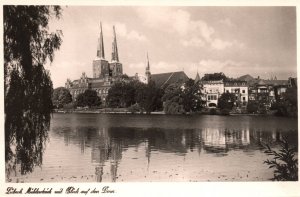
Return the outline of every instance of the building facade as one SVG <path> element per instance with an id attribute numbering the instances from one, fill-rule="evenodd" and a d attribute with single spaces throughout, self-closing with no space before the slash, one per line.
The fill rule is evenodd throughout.
<path id="1" fill-rule="evenodd" d="M 220 97 L 224 92 L 224 84 L 223 80 L 216 80 L 214 81 L 202 81 L 201 84 L 203 88 L 203 92 L 205 96 L 204 97 L 206 101 L 206 106 L 209 107 L 217 107 L 218 103 L 218 100 Z"/>
<path id="2" fill-rule="evenodd" d="M 248 101 L 248 86 L 246 81 L 242 81 L 235 80 L 231 81 L 228 81 L 224 82 L 224 92 L 227 93 L 231 93 L 235 95 L 236 102 L 238 102 L 242 104 L 243 106 L 247 105 Z"/>
<path id="3" fill-rule="evenodd" d="M 68 78 L 65 86 L 70 92 L 74 100 L 76 100 L 77 96 L 85 91 L 85 90 L 90 89 L 95 90 L 104 103 L 109 89 L 115 81 L 120 80 L 120 78 L 123 74 L 123 66 L 119 59 L 118 49 L 117 42 L 115 27 L 113 25 L 113 33 L 112 52 L 111 61 L 108 61 L 105 57 L 103 37 L 102 26 L 100 22 L 100 35 L 98 40 L 97 53 L 95 58 L 92 63 L 93 73 L 93 78 L 90 78 L 83 72 L 80 78 L 76 80 L 72 81 Z"/>

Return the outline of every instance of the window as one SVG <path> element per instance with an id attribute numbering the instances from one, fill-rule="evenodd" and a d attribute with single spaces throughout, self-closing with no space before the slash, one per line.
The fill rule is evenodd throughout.
<path id="1" fill-rule="evenodd" d="M 244 97 L 242 97 L 243 101 L 245 101 L 247 99 Z"/>
<path id="2" fill-rule="evenodd" d="M 242 93 L 245 93 L 245 90 L 242 90 Z"/>

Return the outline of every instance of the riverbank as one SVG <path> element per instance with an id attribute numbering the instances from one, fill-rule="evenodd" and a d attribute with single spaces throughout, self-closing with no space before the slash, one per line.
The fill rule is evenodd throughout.
<path id="1" fill-rule="evenodd" d="M 69 113 L 88 114 L 129 114 L 144 115 L 147 113 L 145 112 L 132 112 L 125 108 L 105 108 L 103 109 L 84 109 L 64 110 L 57 110 L 59 109 L 54 110 L 54 113 Z M 186 115 L 211 115 L 230 116 L 276 116 L 274 112 L 272 111 L 266 114 L 250 113 L 240 113 L 230 112 L 225 114 L 220 111 L 221 110 L 215 109 L 211 110 L 207 109 L 200 112 L 195 112 L 183 114 Z M 147 115 L 165 115 L 167 114 L 163 111 L 156 111 L 151 113 Z"/>

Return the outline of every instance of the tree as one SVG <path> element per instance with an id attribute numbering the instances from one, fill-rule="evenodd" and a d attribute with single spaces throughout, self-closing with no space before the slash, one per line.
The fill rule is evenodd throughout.
<path id="1" fill-rule="evenodd" d="M 164 109 L 165 113 L 170 114 L 179 114 L 189 112 L 195 112 L 201 110 L 204 104 L 204 101 L 200 98 L 202 97 L 201 88 L 199 83 L 195 83 L 194 80 L 190 79 L 189 80 L 184 83 L 185 84 L 178 83 L 170 84 L 166 89 L 164 94 L 162 98 L 165 103 L 164 104 Z"/>
<path id="2" fill-rule="evenodd" d="M 291 87 L 286 90 L 287 91 L 283 94 L 283 98 L 282 99 L 277 101 L 277 113 L 278 115 L 287 116 L 297 117 L 298 113 L 298 109 L 297 104 L 298 100 L 297 99 L 297 87 Z"/>
<path id="3" fill-rule="evenodd" d="M 58 31 L 54 33 L 49 32 L 48 27 L 49 18 L 53 16 L 59 18 L 61 14 L 61 8 L 58 6 L 3 6 L 4 32 L 4 72 L 5 126 L 5 154 L 7 174 L 9 174 L 11 165 L 9 163 L 13 164 L 17 163 L 16 160 L 21 164 L 21 173 L 24 174 L 32 171 L 33 167 L 41 164 L 41 161 L 45 142 L 50 123 L 50 115 L 52 108 L 51 94 L 53 90 L 49 72 L 43 66 L 47 60 L 53 61 L 55 51 L 58 50 L 62 42 L 61 37 L 62 33 Z"/>
<path id="4" fill-rule="evenodd" d="M 221 110 L 224 109 L 228 110 L 232 110 L 233 107 L 236 100 L 235 94 L 231 93 L 223 93 L 219 99 L 218 100 L 218 106 Z"/>
<path id="5" fill-rule="evenodd" d="M 52 96 L 52 100 L 53 104 L 56 108 L 61 108 L 66 104 L 68 104 L 72 102 L 72 96 L 69 91 L 69 90 L 63 87 L 59 87 L 59 88 L 54 89 Z"/>
<path id="6" fill-rule="evenodd" d="M 109 107 L 128 107 L 136 103 L 136 92 L 137 88 L 140 84 L 140 82 L 136 81 L 124 82 L 126 81 L 117 82 L 109 89 L 107 98 L 106 99 Z"/>
<path id="7" fill-rule="evenodd" d="M 203 81 L 207 81 L 222 80 L 227 80 L 227 78 L 225 74 L 221 72 L 220 73 L 206 74 L 203 76 L 201 80 Z"/>
<path id="8" fill-rule="evenodd" d="M 89 108 L 99 106 L 101 105 L 101 98 L 97 96 L 97 92 L 93 90 L 88 89 L 83 93 L 79 94 L 77 98 L 76 105 L 80 107 L 84 107 L 88 106 Z"/>
<path id="9" fill-rule="evenodd" d="M 155 82 L 151 81 L 147 84 L 139 84 L 139 86 L 137 88 L 136 100 L 140 107 L 144 109 L 146 112 L 147 113 L 151 113 L 152 111 L 159 110 L 162 108 L 162 103 L 161 99 L 162 95 L 162 91 L 160 88 L 156 87 Z"/>
<path id="10" fill-rule="evenodd" d="M 198 111 L 202 109 L 204 104 L 204 101 L 202 101 L 202 95 L 200 85 L 199 83 L 195 83 L 195 81 L 191 79 L 190 79 L 184 84 L 183 89 L 183 102 L 184 110 L 187 112 L 193 112 Z"/>

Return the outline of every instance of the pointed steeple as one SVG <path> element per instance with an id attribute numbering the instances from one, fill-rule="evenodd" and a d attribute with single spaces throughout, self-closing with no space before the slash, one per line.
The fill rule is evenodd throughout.
<path id="1" fill-rule="evenodd" d="M 100 21 L 100 36 L 98 42 L 97 53 L 97 57 L 102 58 L 100 59 L 105 59 L 104 48 L 103 35 L 102 28 L 102 24 Z"/>
<path id="2" fill-rule="evenodd" d="M 113 26 L 114 39 L 112 45 L 112 61 L 120 62 L 119 61 L 118 53 L 117 42 L 115 28 L 115 26 Z"/>
<path id="3" fill-rule="evenodd" d="M 195 83 L 199 81 L 200 81 L 200 77 L 198 71 L 197 72 L 195 79 Z"/>
<path id="4" fill-rule="evenodd" d="M 147 81 L 146 81 L 148 84 L 151 78 L 150 65 L 148 55 L 148 51 L 147 54 L 147 64 L 145 73 L 146 77 L 146 78 Z"/>
<path id="5" fill-rule="evenodd" d="M 147 64 L 146 71 L 147 69 L 150 73 L 150 65 L 148 55 L 148 51 L 147 53 Z"/>

